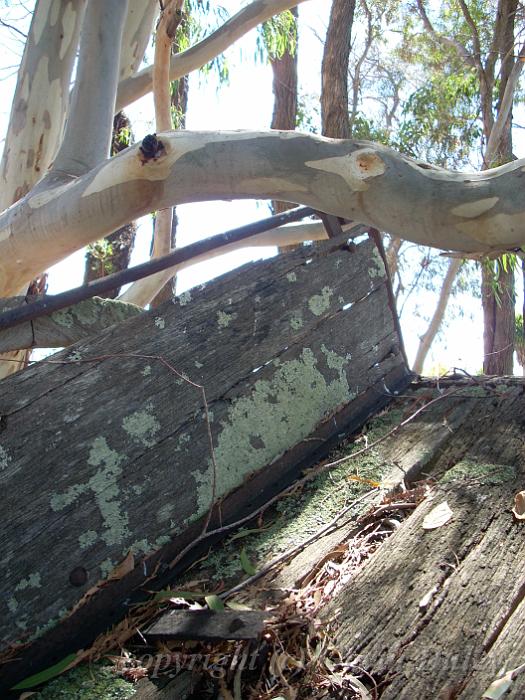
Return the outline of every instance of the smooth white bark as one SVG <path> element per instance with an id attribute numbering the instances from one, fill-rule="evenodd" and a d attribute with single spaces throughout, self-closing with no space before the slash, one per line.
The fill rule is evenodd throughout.
<path id="1" fill-rule="evenodd" d="M 276 199 L 309 205 L 323 211 L 384 230 L 421 244 L 468 254 L 512 249 L 525 245 L 525 209 L 521 192 L 525 161 L 521 160 L 487 171 L 471 174 L 450 172 L 425 165 L 400 155 L 388 148 L 370 143 L 334 140 L 291 132 L 184 132 L 159 134 L 163 147 L 158 157 L 145 160 L 138 146 L 130 148 L 75 181 L 44 192 L 30 194 L 0 216 L 0 295 L 9 296 L 28 280 L 60 259 L 91 241 L 101 238 L 129 221 L 153 210 L 182 203 L 215 199 L 259 198 Z"/>
<path id="2" fill-rule="evenodd" d="M 413 366 L 413 370 L 417 375 L 422 373 L 424 364 L 426 357 L 443 321 L 452 289 L 454 281 L 461 266 L 464 261 L 457 259 L 452 259 L 449 264 L 439 295 L 438 302 L 435 310 L 426 332 L 421 336 L 420 341 Z"/>
<path id="3" fill-rule="evenodd" d="M 85 173 L 109 156 L 116 93 L 118 82 L 118 71 L 122 34 L 127 12 L 127 4 L 121 0 L 90 0 L 83 23 L 80 43 L 78 64 L 70 111 L 63 140 L 53 165 L 53 171 L 66 175 L 76 177 Z M 100 81 L 97 85 L 92 83 L 94 76 L 98 76 Z"/>
<path id="4" fill-rule="evenodd" d="M 160 132 L 172 129 L 171 104 L 171 96 L 169 74 L 170 55 L 176 30 L 180 22 L 181 13 L 184 0 L 166 0 L 157 28 L 155 46 L 153 78 L 153 92 L 155 112 L 156 131 Z M 173 216 L 173 208 L 169 207 L 158 211 L 155 219 L 152 252 L 151 258 L 159 257 L 169 253 L 171 249 L 171 239 Z M 162 273 L 136 281 L 127 291 L 126 299 L 130 302 L 145 307 L 152 301 L 164 285 L 164 277 Z"/>
<path id="5" fill-rule="evenodd" d="M 0 210 L 4 209 L 23 196 L 44 176 L 58 148 L 69 102 L 69 88 L 80 28 L 87 0 L 37 0 L 19 72 L 3 154 L 0 175 Z"/>
<path id="6" fill-rule="evenodd" d="M 128 7 L 126 20 L 123 32 L 120 57 L 119 76 L 120 81 L 127 79 L 137 72 L 143 59 L 149 43 L 159 9 L 159 0 L 128 0 Z"/>

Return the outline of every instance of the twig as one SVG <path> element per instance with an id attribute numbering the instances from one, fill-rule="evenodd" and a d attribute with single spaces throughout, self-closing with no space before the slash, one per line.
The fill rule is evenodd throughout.
<path id="1" fill-rule="evenodd" d="M 17 33 L 25 39 L 23 40 L 27 40 L 27 35 L 16 27 L 8 23 L 1 19 L 0 20 L 0 24 L 5 27 Z"/>
<path id="2" fill-rule="evenodd" d="M 56 295 L 48 295 L 43 299 L 0 314 L 0 331 L 27 321 L 33 320 L 95 296 L 102 296 L 109 291 L 192 259 L 206 253 L 249 238 L 255 235 L 316 214 L 316 210 L 309 207 L 300 207 L 202 240 L 175 250 L 169 254 L 93 281 L 87 284 Z"/>
<path id="3" fill-rule="evenodd" d="M 369 497 L 379 489 L 374 488 L 354 500 L 347 506 L 336 514 L 332 520 L 304 541 L 274 558 L 268 564 L 251 576 L 223 593 L 219 594 L 219 597 L 224 600 L 266 575 L 271 570 L 279 564 L 291 558 L 298 552 L 303 550 L 313 542 L 329 533 L 335 527 L 339 520 L 343 517 L 358 504 Z"/>

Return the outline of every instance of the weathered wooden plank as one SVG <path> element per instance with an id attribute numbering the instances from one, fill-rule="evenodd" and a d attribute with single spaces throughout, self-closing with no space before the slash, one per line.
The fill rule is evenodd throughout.
<path id="1" fill-rule="evenodd" d="M 346 659 L 367 672 L 381 685 L 381 698 L 478 698 L 505 665 L 508 670 L 522 663 L 523 653 L 523 619 L 524 592 L 523 563 L 525 548 L 522 524 L 514 520 L 510 511 L 514 494 L 524 486 L 522 418 L 525 407 L 524 387 L 515 385 L 492 392 L 476 387 L 471 398 L 445 398 L 380 449 L 390 458 L 405 451 L 404 467 L 416 474 L 442 479 L 439 486 L 406 523 L 390 538 L 324 614 L 334 616 L 338 627 L 336 640 Z M 434 506 L 446 500 L 453 513 L 453 519 L 441 528 L 425 532 L 421 522 Z M 510 697 L 524 697 L 525 678 L 517 678 Z"/>
<path id="2" fill-rule="evenodd" d="M 204 641 L 257 639 L 264 629 L 264 623 L 269 615 L 263 611 L 241 611 L 181 610 L 173 610 L 163 616 L 148 628 L 142 631 L 147 640 L 193 640 Z"/>
<path id="3" fill-rule="evenodd" d="M 318 250 L 304 249 L 272 261 L 247 267 L 189 295 L 108 331 L 53 358 L 82 362 L 36 366 L 1 382 L 0 479 L 5 517 L 0 525 L 2 579 L 0 583 L 1 627 L 4 646 L 19 639 L 40 636 L 73 608 L 83 594 L 101 579 L 131 550 L 137 566 L 124 579 L 107 584 L 60 626 L 64 639 L 74 634 L 80 647 L 99 630 L 104 618 L 121 614 L 114 606 L 144 582 L 163 558 L 168 561 L 198 532 L 198 521 L 210 507 L 212 473 L 201 393 L 150 356 L 160 356 L 206 388 L 218 467 L 216 495 L 226 495 L 222 517 L 234 519 L 290 480 L 304 461 L 320 451 L 307 437 L 318 436 L 322 444 L 334 439 L 345 424 L 357 427 L 376 406 L 386 403 L 384 384 L 393 389 L 406 384 L 408 376 L 387 300 L 383 267 L 371 243 L 360 244 L 354 252 L 333 242 Z M 50 644 L 43 641 L 32 663 L 43 663 Z"/>

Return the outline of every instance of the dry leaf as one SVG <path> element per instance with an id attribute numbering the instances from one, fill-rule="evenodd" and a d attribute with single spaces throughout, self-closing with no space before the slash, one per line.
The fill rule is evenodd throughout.
<path id="1" fill-rule="evenodd" d="M 525 520 L 525 491 L 519 491 L 515 496 L 514 503 L 514 507 L 512 511 L 516 519 L 521 520 Z"/>
<path id="2" fill-rule="evenodd" d="M 446 500 L 444 502 L 434 507 L 425 517 L 422 525 L 423 529 L 428 530 L 439 528 L 448 522 L 452 517 L 453 513 Z"/>
<path id="3" fill-rule="evenodd" d="M 133 552 L 131 550 L 122 561 L 115 567 L 107 578 L 107 581 L 114 580 L 118 580 L 122 578 L 133 570 L 135 565 Z"/>
<path id="4" fill-rule="evenodd" d="M 487 689 L 482 696 L 482 699 L 493 700 L 500 700 L 509 689 L 517 676 L 525 671 L 525 663 L 505 673 L 502 677 L 496 679 Z"/>

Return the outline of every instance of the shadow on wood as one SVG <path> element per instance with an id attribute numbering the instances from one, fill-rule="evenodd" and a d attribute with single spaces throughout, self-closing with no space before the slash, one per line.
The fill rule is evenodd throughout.
<path id="1" fill-rule="evenodd" d="M 90 642 L 102 630 L 124 615 L 129 604 L 145 597 L 143 583 L 175 574 L 166 565 L 199 534 L 213 498 L 221 498 L 222 523 L 239 519 L 290 483 L 305 465 L 320 457 L 344 430 L 358 428 L 369 414 L 391 400 L 391 392 L 406 386 L 409 377 L 388 296 L 384 265 L 372 241 L 349 249 L 344 242 L 331 241 L 314 249 L 305 248 L 273 260 L 248 266 L 147 313 L 114 327 L 53 357 L 53 364 L 39 364 L 1 382 L 0 458 L 4 516 L 0 526 L 3 577 L 0 586 L 2 657 L 17 647 L 17 661 L 3 665 L 4 688 Z M 206 435 L 210 426 L 218 470 L 215 475 Z M 201 393 L 191 382 L 205 386 L 210 420 L 208 427 Z M 114 570 L 125 559 L 127 568 Z M 210 526 L 219 522 L 215 511 Z M 177 375 L 159 357 L 176 369 Z"/>

